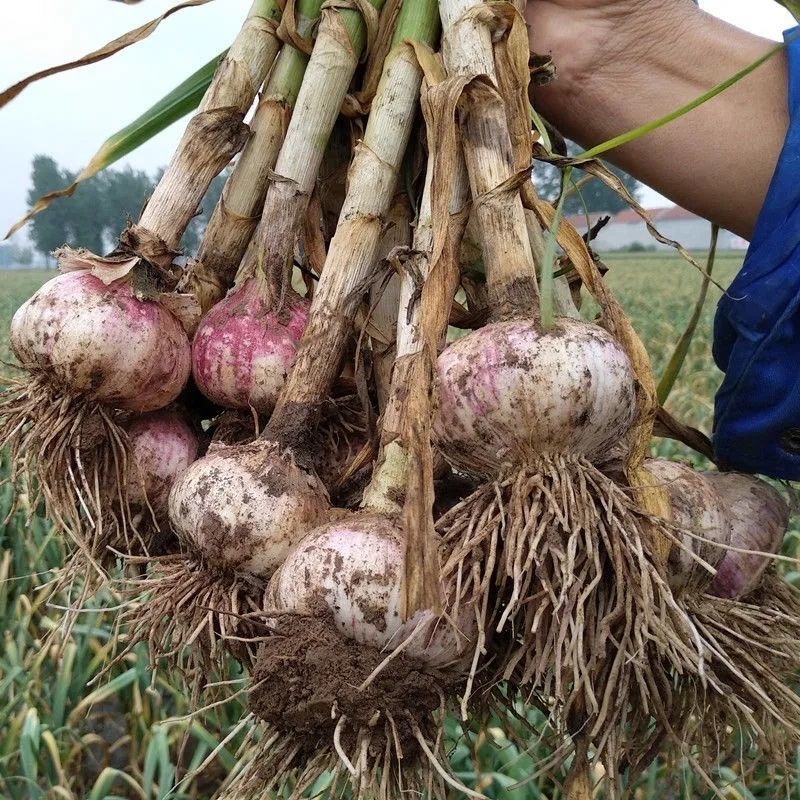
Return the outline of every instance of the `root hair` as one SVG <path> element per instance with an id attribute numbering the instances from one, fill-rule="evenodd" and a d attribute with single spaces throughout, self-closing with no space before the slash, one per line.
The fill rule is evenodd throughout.
<path id="1" fill-rule="evenodd" d="M 140 642 L 147 643 L 153 668 L 162 660 L 185 676 L 187 681 L 208 683 L 210 671 L 225 675 L 225 660 L 232 655 L 248 668 L 252 665 L 263 633 L 263 606 L 264 584 L 252 578 L 231 574 L 215 574 L 202 564 L 184 554 L 175 554 L 152 560 L 149 572 L 144 577 L 128 579 L 123 590 L 130 602 L 119 618 L 119 625 L 125 632 L 125 649 L 118 659 Z"/>
<path id="2" fill-rule="evenodd" d="M 690 615 L 672 593 L 656 550 L 654 536 L 665 536 L 673 543 L 681 539 L 671 524 L 645 515 L 629 492 L 580 456 L 545 455 L 524 467 L 508 471 L 494 483 L 484 485 L 444 515 L 437 524 L 444 538 L 444 579 L 456 587 L 456 606 L 467 601 L 484 610 L 481 627 L 493 636 L 495 681 L 510 680 L 545 699 L 556 735 L 572 735 L 577 717 L 597 756 L 611 772 L 617 756 L 616 733 L 626 726 L 630 702 L 637 702 L 648 715 L 663 699 L 661 695 L 673 674 L 689 674 L 704 682 L 706 648 Z"/>
<path id="3" fill-rule="evenodd" d="M 218 796 L 216 800 L 260 800 L 270 792 L 294 800 L 298 800 L 327 772 L 330 778 L 324 789 L 329 797 L 342 797 L 348 789 L 357 800 L 395 800 L 409 793 L 435 800 L 446 800 L 454 789 L 470 797 L 481 798 L 485 796 L 465 787 L 449 768 L 441 724 L 430 719 L 423 726 L 409 714 L 404 722 L 412 729 L 420 751 L 411 758 L 405 756 L 394 733 L 397 723 L 391 715 L 384 715 L 383 724 L 349 729 L 345 738 L 352 743 L 348 752 L 344 750 L 340 734 L 348 725 L 348 717 L 339 716 L 331 742 L 321 742 L 316 753 L 308 755 L 290 732 L 279 733 L 262 723 L 258 742 L 250 744 L 246 752 L 237 754 L 242 760 L 242 767 Z"/>
<path id="4" fill-rule="evenodd" d="M 679 753 L 690 741 L 697 766 L 707 772 L 722 758 L 737 758 L 743 762 L 756 758 L 771 765 L 773 773 L 786 781 L 794 774 L 796 749 L 800 743 L 800 698 L 798 694 L 800 669 L 800 592 L 773 571 L 765 575 L 759 589 L 745 600 L 732 600 L 703 595 L 686 598 L 686 604 L 707 649 L 706 680 L 700 680 L 694 675 L 683 676 L 673 689 L 676 700 L 664 727 L 670 732 L 669 747 Z M 633 760 L 640 763 L 647 753 L 633 754 Z M 635 728 L 641 729 L 645 723 L 643 719 Z"/>
<path id="5" fill-rule="evenodd" d="M 107 572 L 115 564 L 116 550 L 128 553 L 148 553 L 147 541 L 140 531 L 152 525 L 151 514 L 145 512 L 135 519 L 127 500 L 128 471 L 130 462 L 128 437 L 122 425 L 126 417 L 86 397 L 68 393 L 53 387 L 45 374 L 27 374 L 21 378 L 5 380 L 7 388 L 0 394 L 0 443 L 8 449 L 9 481 L 16 489 L 9 517 L 18 510 L 20 498 L 25 498 L 24 503 L 29 519 L 43 500 L 46 516 L 74 546 L 70 561 L 58 576 L 56 590 L 71 593 L 77 587 L 77 596 L 85 599 L 107 580 Z"/>

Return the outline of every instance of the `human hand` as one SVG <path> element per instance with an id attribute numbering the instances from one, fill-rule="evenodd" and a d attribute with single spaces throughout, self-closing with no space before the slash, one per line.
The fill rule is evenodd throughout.
<path id="1" fill-rule="evenodd" d="M 691 0 L 528 0 L 524 15 L 529 26 L 529 39 L 531 52 L 552 55 L 559 79 L 552 87 L 555 93 L 573 83 L 581 83 L 600 75 L 604 79 L 624 74 L 649 53 L 650 49 L 666 40 L 675 39 L 677 28 L 690 23 L 696 9 Z"/>
<path id="2" fill-rule="evenodd" d="M 768 53 L 775 44 L 731 26 L 700 10 L 691 0 L 528 0 L 525 11 L 532 52 L 553 57 L 557 77 L 545 86 L 532 85 L 532 101 L 539 112 L 564 135 L 588 148 L 660 118 L 691 101 Z M 785 138 L 787 126 L 787 66 L 785 54 L 773 57 L 731 88 L 671 123 L 606 154 L 608 159 L 677 203 L 749 239 Z"/>

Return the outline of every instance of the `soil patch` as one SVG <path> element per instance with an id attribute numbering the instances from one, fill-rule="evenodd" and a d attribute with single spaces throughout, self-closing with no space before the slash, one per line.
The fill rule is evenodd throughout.
<path id="1" fill-rule="evenodd" d="M 402 654 L 391 660 L 365 690 L 358 688 L 388 654 L 339 635 L 327 609 L 312 616 L 284 616 L 277 621 L 276 633 L 261 646 L 253 673 L 254 688 L 250 691 L 250 707 L 256 716 L 282 731 L 291 731 L 308 755 L 331 741 L 336 725 L 342 715 L 348 718 L 341 731 L 341 741 L 346 751 L 355 746 L 360 730 L 372 729 L 370 751 L 382 753 L 389 730 L 407 759 L 420 750 L 411 723 L 416 723 L 426 738 L 435 731 L 443 696 L 452 696 L 456 681 L 452 676 L 427 666 Z"/>

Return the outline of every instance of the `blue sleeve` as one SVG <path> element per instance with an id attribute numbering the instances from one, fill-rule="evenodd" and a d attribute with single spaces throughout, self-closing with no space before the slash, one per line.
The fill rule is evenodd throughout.
<path id="1" fill-rule="evenodd" d="M 714 324 L 713 359 L 726 375 L 716 395 L 713 440 L 716 455 L 722 467 L 793 480 L 800 480 L 800 34 L 800 26 L 785 33 L 789 68 L 789 130 L 741 270 L 719 303 Z"/>

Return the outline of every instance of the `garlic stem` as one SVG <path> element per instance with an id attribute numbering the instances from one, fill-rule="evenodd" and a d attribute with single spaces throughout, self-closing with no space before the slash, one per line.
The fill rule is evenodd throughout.
<path id="1" fill-rule="evenodd" d="M 255 0 L 239 33 L 219 65 L 196 114 L 192 117 L 170 162 L 141 216 L 140 226 L 156 234 L 172 249 L 176 248 L 210 183 L 242 147 L 248 135 L 248 129 L 243 120 L 279 49 L 279 42 L 275 33 L 281 7 L 273 0 Z"/>

